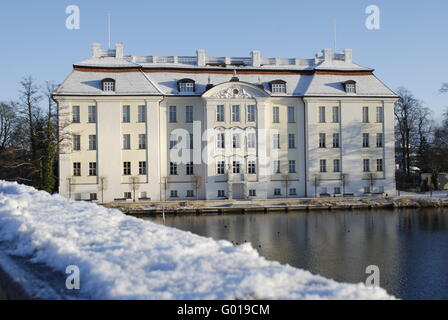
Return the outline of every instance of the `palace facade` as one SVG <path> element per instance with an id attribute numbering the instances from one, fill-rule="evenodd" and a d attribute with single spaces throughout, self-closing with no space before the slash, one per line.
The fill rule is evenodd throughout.
<path id="1" fill-rule="evenodd" d="M 340 54 L 326 48 L 313 59 L 287 58 L 264 58 L 259 51 L 252 51 L 249 57 L 208 57 L 203 50 L 198 50 L 196 56 L 149 56 L 125 55 L 123 45 L 119 44 L 112 50 L 102 50 L 99 44 L 93 44 L 91 57 L 73 66 L 73 71 L 52 96 L 58 102 L 60 135 L 60 194 L 73 199 L 106 202 L 112 201 L 254 199 L 314 197 L 350 195 L 395 194 L 394 131 L 394 106 L 397 96 L 373 74 L 373 69 L 352 62 L 352 51 L 347 49 Z"/>

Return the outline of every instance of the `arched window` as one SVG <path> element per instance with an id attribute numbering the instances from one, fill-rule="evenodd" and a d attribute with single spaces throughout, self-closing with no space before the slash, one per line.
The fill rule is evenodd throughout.
<path id="1" fill-rule="evenodd" d="M 106 78 L 102 80 L 102 90 L 105 91 L 115 91 L 115 80 L 111 78 Z"/>
<path id="2" fill-rule="evenodd" d="M 271 92 L 274 93 L 286 93 L 286 82 L 282 80 L 274 80 L 269 83 Z"/>
<path id="3" fill-rule="evenodd" d="M 346 93 L 356 93 L 356 81 L 352 80 L 349 80 L 344 83 L 344 86 Z"/>
<path id="4" fill-rule="evenodd" d="M 178 91 L 181 92 L 195 92 L 195 81 L 191 79 L 182 79 L 178 81 Z"/>

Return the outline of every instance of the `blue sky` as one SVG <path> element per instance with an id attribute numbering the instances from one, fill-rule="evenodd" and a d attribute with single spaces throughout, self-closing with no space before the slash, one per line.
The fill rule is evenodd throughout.
<path id="1" fill-rule="evenodd" d="M 16 98 L 22 76 L 31 75 L 41 82 L 52 80 L 60 84 L 69 73 L 73 64 L 90 56 L 90 45 L 95 41 L 107 46 L 107 10 L 112 12 L 112 43 L 124 42 L 126 54 L 159 55 L 195 55 L 196 49 L 203 48 L 209 56 L 249 56 L 250 50 L 259 49 L 264 57 L 291 57 L 312 58 L 314 54 L 324 48 L 333 46 L 333 19 L 337 21 L 337 49 L 353 48 L 355 62 L 376 69 L 377 76 L 393 89 L 403 85 L 409 89 L 429 107 L 434 110 L 436 119 L 448 105 L 448 96 L 437 93 L 443 82 L 448 82 L 448 0 L 417 1 L 357 0 L 331 1 L 255 0 L 200 0 L 140 1 L 136 0 L 118 1 L 51 0 L 33 1 L 2 1 L 0 7 L 1 71 L 0 84 L 0 100 L 10 100 Z M 373 3 L 381 9 L 381 30 L 368 30 L 364 25 L 366 17 L 365 8 Z M 80 30 L 66 30 L 65 25 L 66 15 L 65 8 L 71 4 L 79 6 L 81 13 Z"/>

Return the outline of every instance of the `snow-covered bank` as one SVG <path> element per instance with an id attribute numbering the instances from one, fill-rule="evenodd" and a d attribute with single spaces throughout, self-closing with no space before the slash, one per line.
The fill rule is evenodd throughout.
<path id="1" fill-rule="evenodd" d="M 63 275 L 68 265 L 77 265 L 81 272 L 81 290 L 82 296 L 97 299 L 387 299 L 391 298 L 382 288 L 367 288 L 362 284 L 343 284 L 294 268 L 264 259 L 249 245 L 233 246 L 230 242 L 213 240 L 125 215 L 114 209 L 107 209 L 90 203 L 69 201 L 57 195 L 53 196 L 19 184 L 0 181 L 0 242 L 9 244 L 8 255 L 30 258 L 32 262 L 44 264 Z M 65 282 L 61 280 L 60 287 L 65 288 Z"/>

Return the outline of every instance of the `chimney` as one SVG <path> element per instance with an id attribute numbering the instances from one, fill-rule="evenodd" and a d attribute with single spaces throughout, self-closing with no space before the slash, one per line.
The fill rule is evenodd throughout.
<path id="1" fill-rule="evenodd" d="M 333 53 L 332 49 L 324 49 L 323 51 L 324 59 L 325 61 L 329 61 L 333 60 Z"/>
<path id="2" fill-rule="evenodd" d="M 122 59 L 124 55 L 124 45 L 121 43 L 115 45 L 115 52 L 116 50 L 115 57 L 117 58 Z"/>
<path id="3" fill-rule="evenodd" d="M 253 50 L 255 51 L 251 51 L 252 65 L 252 66 L 256 67 L 260 67 L 261 65 L 261 52 L 257 50 Z"/>
<path id="4" fill-rule="evenodd" d="M 205 58 L 205 50 L 203 49 L 198 49 L 196 53 L 197 53 L 197 65 L 200 66 L 204 66 L 206 65 Z"/>
<path id="5" fill-rule="evenodd" d="M 92 57 L 95 58 L 99 58 L 101 55 L 101 44 L 97 43 L 93 43 L 92 46 Z"/>
<path id="6" fill-rule="evenodd" d="M 345 58 L 345 62 L 348 63 L 352 63 L 352 49 L 345 49 L 344 52 Z"/>

